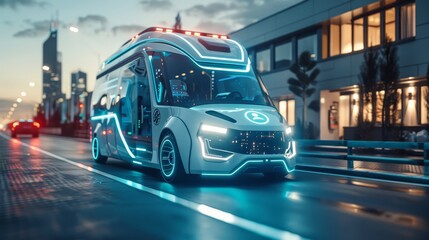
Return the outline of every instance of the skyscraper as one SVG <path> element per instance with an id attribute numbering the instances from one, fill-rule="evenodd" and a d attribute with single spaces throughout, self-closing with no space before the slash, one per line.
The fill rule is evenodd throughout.
<path id="1" fill-rule="evenodd" d="M 80 110 L 79 108 L 81 101 L 80 99 L 86 97 L 87 87 L 87 74 L 84 72 L 80 71 L 76 71 L 71 74 L 71 95 L 70 100 L 71 98 L 70 109 L 70 116 L 73 122 L 77 114 L 79 114 Z"/>
<path id="2" fill-rule="evenodd" d="M 58 102 L 63 96 L 61 89 L 62 78 L 61 71 L 61 54 L 57 48 L 57 40 L 58 32 L 56 28 L 51 28 L 49 38 L 43 43 L 43 88 L 43 101 L 45 116 L 48 124 L 52 124 L 52 118 L 55 113 L 59 111 L 60 104 Z"/>

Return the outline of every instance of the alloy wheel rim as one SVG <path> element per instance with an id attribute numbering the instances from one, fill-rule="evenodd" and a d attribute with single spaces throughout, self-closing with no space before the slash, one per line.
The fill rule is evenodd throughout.
<path id="1" fill-rule="evenodd" d="M 92 147 L 93 145 L 92 150 L 92 154 L 94 159 L 97 159 L 98 157 L 99 152 L 98 147 L 99 147 L 98 144 L 98 140 L 99 139 L 95 138 L 93 140 Z"/>
<path id="2" fill-rule="evenodd" d="M 160 158 L 162 171 L 163 173 L 166 177 L 170 177 L 173 173 L 175 168 L 176 162 L 176 158 L 175 151 L 173 145 L 174 144 L 168 139 L 164 141 L 163 142 L 161 146 Z"/>

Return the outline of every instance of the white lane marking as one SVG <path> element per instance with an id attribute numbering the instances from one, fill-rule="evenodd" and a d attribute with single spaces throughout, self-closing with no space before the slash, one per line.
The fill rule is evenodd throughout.
<path id="1" fill-rule="evenodd" d="M 296 169 L 295 172 L 301 172 L 315 174 L 332 176 L 348 178 L 364 179 L 365 180 L 382 182 L 398 184 L 407 185 L 412 185 L 422 187 L 429 187 L 429 185 L 425 184 L 414 183 L 408 182 L 404 182 L 391 180 L 387 180 L 374 178 L 364 177 L 356 176 L 341 174 L 329 173 L 314 171 L 304 170 Z"/>
<path id="2" fill-rule="evenodd" d="M 204 215 L 246 230 L 265 237 L 275 239 L 303 239 L 305 238 L 291 232 L 282 230 L 258 223 L 212 207 L 194 202 L 163 191 L 157 190 L 129 180 L 113 175 L 73 161 L 36 147 L 30 145 L 16 139 L 13 139 L 0 133 L 0 136 L 8 140 L 13 141 L 34 150 L 62 161 L 86 170 L 103 176 L 136 189 L 156 196 L 168 201 L 182 206 L 200 213 Z"/>

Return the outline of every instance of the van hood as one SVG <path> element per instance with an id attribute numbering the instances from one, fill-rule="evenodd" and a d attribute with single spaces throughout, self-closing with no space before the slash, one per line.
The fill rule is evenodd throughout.
<path id="1" fill-rule="evenodd" d="M 225 125 L 232 127 L 236 127 L 240 128 L 245 127 L 251 127 L 252 129 L 277 130 L 277 128 L 284 128 L 283 118 L 274 107 L 257 105 L 247 105 L 219 104 L 211 104 L 209 105 L 203 105 L 190 108 L 196 111 L 210 115 L 218 119 L 221 119 L 225 121 Z"/>

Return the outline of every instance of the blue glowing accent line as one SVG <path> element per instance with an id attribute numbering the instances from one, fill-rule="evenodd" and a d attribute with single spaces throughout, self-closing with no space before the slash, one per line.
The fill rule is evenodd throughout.
<path id="1" fill-rule="evenodd" d="M 92 144 L 92 153 L 93 159 L 97 159 L 98 158 L 99 150 L 95 153 L 95 151 L 94 147 L 95 143 L 97 144 L 97 148 L 99 149 L 99 144 L 98 139 L 96 136 L 94 139 L 93 137 Z"/>
<path id="2" fill-rule="evenodd" d="M 154 38 L 156 39 L 150 38 L 152 39 L 145 39 L 138 42 L 131 46 L 129 46 L 123 50 L 106 60 L 104 64 L 108 64 L 112 62 L 123 55 L 124 54 L 132 49 L 137 47 L 146 43 L 165 43 L 171 45 L 175 47 L 190 58 L 197 65 L 202 68 L 210 70 L 228 71 L 239 72 L 249 72 L 250 70 L 251 63 L 249 59 L 248 58 L 246 69 L 244 70 L 233 69 L 223 68 L 207 67 L 197 64 L 196 62 L 190 54 L 187 54 L 185 50 L 176 44 L 170 41 L 164 39 L 160 39 Z"/>
<path id="3" fill-rule="evenodd" d="M 143 165 L 141 162 L 137 161 L 133 161 L 134 164 Z"/>
<path id="4" fill-rule="evenodd" d="M 245 166 L 250 163 L 263 163 L 263 160 L 250 160 L 248 161 L 247 161 L 235 170 L 233 172 L 229 173 L 202 173 L 202 175 L 209 176 L 231 176 L 238 172 L 241 169 Z"/>
<path id="5" fill-rule="evenodd" d="M 226 61 L 240 62 L 244 62 L 244 52 L 240 44 L 239 44 L 235 41 L 231 39 L 223 40 L 226 41 L 230 41 L 237 45 L 239 47 L 241 54 L 241 58 L 239 59 L 224 58 L 218 57 L 207 56 L 203 55 L 197 50 L 195 46 L 183 37 L 175 33 L 165 33 L 174 35 L 178 37 L 184 41 L 198 54 L 200 58 L 207 59 L 217 60 Z"/>
<path id="6" fill-rule="evenodd" d="M 294 171 L 295 171 L 295 167 L 294 169 L 289 169 L 289 168 L 284 160 L 271 160 L 271 162 L 279 162 L 283 163 L 284 166 L 288 173 L 290 173 Z"/>
<path id="7" fill-rule="evenodd" d="M 113 118 L 115 121 L 119 134 L 120 137 L 127 151 L 131 158 L 135 158 L 135 156 L 131 151 L 122 133 L 122 130 L 119 124 L 119 121 L 116 114 L 113 114 L 111 113 L 106 115 L 96 116 L 92 117 L 91 120 L 100 120 Z"/>
<path id="8" fill-rule="evenodd" d="M 137 151 L 141 151 L 145 152 L 148 150 L 144 148 L 136 148 Z"/>

